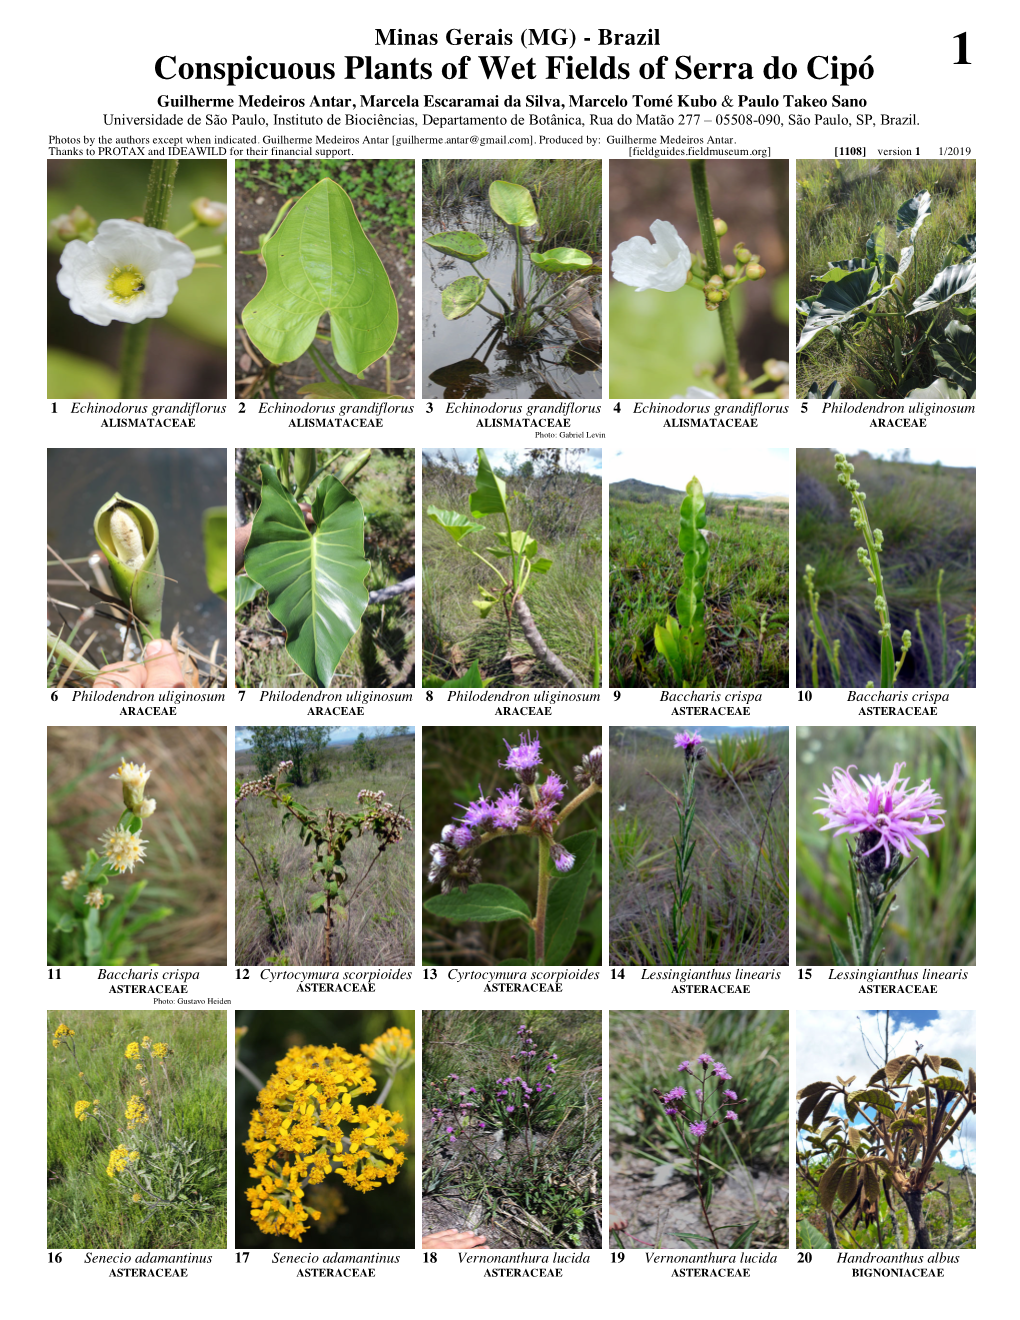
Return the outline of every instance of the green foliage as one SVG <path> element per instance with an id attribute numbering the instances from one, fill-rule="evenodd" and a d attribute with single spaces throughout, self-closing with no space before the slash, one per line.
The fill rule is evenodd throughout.
<path id="1" fill-rule="evenodd" d="M 692 661 L 699 654 L 700 683 L 711 682 L 716 686 L 785 687 L 788 681 L 788 541 L 786 508 L 753 504 L 724 520 L 701 515 L 712 539 L 710 569 L 707 546 L 694 557 L 695 573 L 687 574 L 687 558 L 692 552 L 677 547 L 674 519 L 664 517 L 658 501 L 638 503 L 619 499 L 610 491 L 610 634 L 609 679 L 614 686 L 672 686 L 678 681 L 670 655 L 675 655 L 686 675 L 681 624 L 662 626 L 662 600 L 683 597 L 676 607 L 693 616 L 690 635 Z M 694 631 L 703 626 L 705 638 L 700 654 Z M 705 539 L 699 526 L 691 530 Z"/>
<path id="2" fill-rule="evenodd" d="M 703 530 L 706 523 L 705 502 L 701 484 L 695 476 L 686 486 L 687 493 L 680 510 L 679 548 L 683 555 L 683 578 L 676 599 L 676 618 L 667 615 L 666 625 L 656 625 L 654 635 L 656 648 L 668 661 L 672 669 L 674 682 L 679 686 L 698 686 L 706 636 L 704 595 L 708 571 L 709 547 Z"/>
<path id="3" fill-rule="evenodd" d="M 328 779 L 331 773 L 326 756 L 331 730 L 336 726 L 278 726 L 261 725 L 248 727 L 249 745 L 260 777 L 274 772 L 281 761 L 288 760 L 293 763 L 287 774 L 287 781 L 297 786 Z"/>

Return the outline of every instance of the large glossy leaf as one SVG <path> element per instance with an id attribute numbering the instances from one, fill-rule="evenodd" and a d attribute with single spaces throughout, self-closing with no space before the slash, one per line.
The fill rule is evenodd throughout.
<path id="1" fill-rule="evenodd" d="M 423 906 L 428 912 L 455 923 L 472 921 L 491 922 L 520 918 L 529 919 L 530 913 L 527 902 L 514 891 L 505 886 L 483 883 L 478 883 L 470 886 L 466 892 L 454 891 L 424 900 Z"/>
<path id="2" fill-rule="evenodd" d="M 930 192 L 921 191 L 901 206 L 898 211 L 896 220 L 897 236 L 901 235 L 906 229 L 910 228 L 910 240 L 913 242 L 920 228 L 930 214 L 931 200 Z"/>
<path id="3" fill-rule="evenodd" d="M 491 182 L 489 190 L 489 202 L 493 211 L 509 225 L 528 227 L 538 224 L 538 216 L 529 190 L 521 185 L 501 180 Z"/>
<path id="4" fill-rule="evenodd" d="M 453 231 L 435 235 L 425 240 L 425 244 L 448 256 L 464 260 L 472 264 L 488 255 L 488 249 L 482 238 L 469 231 Z"/>
<path id="5" fill-rule="evenodd" d="M 531 260 L 535 266 L 549 273 L 561 273 L 585 270 L 592 266 L 592 258 L 586 253 L 577 249 L 566 247 L 561 247 L 542 253 L 532 253 Z"/>
<path id="6" fill-rule="evenodd" d="M 427 511 L 427 517 L 445 530 L 458 544 L 464 536 L 476 531 L 482 530 L 482 525 L 475 520 L 459 513 L 440 509 L 430 505 Z"/>
<path id="7" fill-rule="evenodd" d="M 469 314 L 481 302 L 490 281 L 476 275 L 462 277 L 446 287 L 442 292 L 441 304 L 444 317 L 450 320 L 455 320 Z"/>
<path id="8" fill-rule="evenodd" d="M 962 247 L 967 251 L 970 256 L 976 256 L 976 233 L 972 233 L 959 236 L 955 241 L 955 245 Z"/>
<path id="9" fill-rule="evenodd" d="M 933 356 L 941 374 L 951 382 L 963 388 L 969 396 L 974 390 L 976 383 L 976 334 L 972 328 L 954 319 L 946 328 L 944 339 L 932 341 L 931 346 Z"/>
<path id="10" fill-rule="evenodd" d="M 346 192 L 331 179 L 323 179 L 301 197 L 262 248 L 268 274 L 263 288 L 245 307 L 241 319 L 255 347 L 273 363 L 290 362 L 301 356 L 311 344 L 321 316 L 330 314 L 332 349 L 339 367 L 357 376 L 390 349 L 398 329 L 398 310 L 386 271 L 359 222 Z"/>
<path id="11" fill-rule="evenodd" d="M 235 612 L 256 597 L 264 589 L 251 578 L 245 575 L 237 575 L 234 580 L 235 592 Z"/>
<path id="12" fill-rule="evenodd" d="M 927 290 L 916 299 L 909 315 L 933 310 L 956 296 L 967 293 L 976 288 L 977 276 L 976 259 L 967 263 L 948 266 L 941 270 Z"/>
<path id="13" fill-rule="evenodd" d="M 553 880 L 547 908 L 545 961 L 548 966 L 561 966 L 569 955 L 575 939 L 594 865 L 597 830 L 588 830 L 570 837 L 566 845 L 575 858 L 572 870 L 562 875 L 556 874 Z"/>
<path id="14" fill-rule="evenodd" d="M 245 559 L 246 574 L 268 590 L 270 612 L 287 630 L 287 651 L 306 675 L 323 687 L 328 686 L 342 655 L 361 620 L 369 599 L 363 583 L 370 567 L 364 557 L 364 514 L 360 502 L 338 481 L 328 474 L 321 479 L 312 505 L 313 530 L 306 525 L 304 514 L 269 464 L 261 464 L 262 500 L 253 524 Z"/>
<path id="15" fill-rule="evenodd" d="M 875 275 L 873 268 L 869 267 L 851 273 L 838 282 L 825 284 L 822 290 L 812 303 L 811 310 L 803 327 L 797 351 L 801 351 L 818 332 L 841 324 L 876 300 L 884 290 L 872 291 Z"/>
<path id="16" fill-rule="evenodd" d="M 476 490 L 471 494 L 469 505 L 472 514 L 476 517 L 482 517 L 494 513 L 507 516 L 506 495 L 505 483 L 495 475 L 483 448 L 477 448 L 478 469 L 476 479 Z"/>
<path id="17" fill-rule="evenodd" d="M 876 267 L 875 261 L 870 258 L 851 258 L 844 261 L 830 262 L 828 271 L 822 276 L 817 278 L 819 283 L 832 283 L 843 279 L 852 272 Z M 887 253 L 884 258 L 884 278 L 888 279 L 896 272 L 897 266 L 896 259 Z"/>

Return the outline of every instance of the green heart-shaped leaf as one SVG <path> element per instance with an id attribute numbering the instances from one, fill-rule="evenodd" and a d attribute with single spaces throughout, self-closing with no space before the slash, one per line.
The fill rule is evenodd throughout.
<path id="1" fill-rule="evenodd" d="M 455 542 L 459 543 L 464 536 L 472 532 L 482 530 L 482 525 L 475 520 L 457 512 L 438 509 L 434 506 L 429 506 L 427 513 L 428 518 L 446 531 Z"/>
<path id="2" fill-rule="evenodd" d="M 424 240 L 426 244 L 445 255 L 461 259 L 473 264 L 488 254 L 488 249 L 484 241 L 477 235 L 468 231 L 453 231 L 435 235 Z"/>
<path id="3" fill-rule="evenodd" d="M 342 655 L 358 627 L 369 597 L 363 583 L 369 567 L 364 557 L 364 514 L 361 504 L 338 480 L 327 474 L 319 482 L 312 508 L 314 531 L 306 525 L 304 514 L 269 464 L 261 464 L 262 500 L 254 521 L 245 557 L 246 574 L 269 592 L 269 611 L 287 630 L 286 650 L 306 675 L 323 687 L 328 686 Z"/>
<path id="4" fill-rule="evenodd" d="M 508 224 L 523 227 L 535 226 L 538 222 L 538 216 L 529 190 L 524 186 L 501 180 L 490 183 L 489 194 L 489 202 L 493 211 Z"/>
<path id="5" fill-rule="evenodd" d="M 444 317 L 450 320 L 455 320 L 469 314 L 481 302 L 490 281 L 477 276 L 464 276 L 446 287 L 442 293 L 441 304 Z"/>
<path id="6" fill-rule="evenodd" d="M 976 259 L 965 263 L 948 266 L 940 271 L 931 285 L 915 301 L 908 315 L 913 315 L 919 312 L 933 310 L 954 297 L 976 289 L 977 275 Z"/>
<path id="7" fill-rule="evenodd" d="M 358 375 L 390 349 L 398 329 L 398 310 L 386 271 L 361 226 L 346 191 L 330 179 L 323 179 L 300 198 L 261 249 L 267 267 L 266 284 L 241 314 L 244 327 L 256 348 L 273 363 L 290 362 L 301 356 L 313 341 L 321 315 L 330 313 L 332 349 L 339 367 Z"/>
<path id="8" fill-rule="evenodd" d="M 561 273 L 585 270 L 592 266 L 592 258 L 586 253 L 577 249 L 566 247 L 561 247 L 542 253 L 532 253 L 531 260 L 535 266 L 549 273 Z"/>
<path id="9" fill-rule="evenodd" d="M 483 448 L 477 448 L 478 469 L 476 479 L 476 488 L 470 496 L 469 505 L 471 513 L 476 517 L 482 517 L 494 513 L 507 516 L 505 481 L 496 477 Z"/>

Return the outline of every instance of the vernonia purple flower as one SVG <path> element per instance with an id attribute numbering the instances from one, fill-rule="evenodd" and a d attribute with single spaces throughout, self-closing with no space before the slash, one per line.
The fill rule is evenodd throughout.
<path id="1" fill-rule="evenodd" d="M 575 856 L 569 852 L 560 844 L 553 844 L 551 851 L 551 856 L 554 864 L 557 870 L 562 873 L 570 871 L 574 865 L 575 861 Z"/>
<path id="2" fill-rule="evenodd" d="M 518 747 L 512 747 L 504 740 L 508 753 L 506 761 L 499 763 L 501 767 L 515 772 L 524 784 L 534 784 L 536 777 L 536 768 L 542 763 L 540 742 L 537 735 L 532 738 L 526 733 L 522 733 Z"/>
<path id="3" fill-rule="evenodd" d="M 686 750 L 701 745 L 703 741 L 702 737 L 697 733 L 690 733 L 683 731 L 675 735 L 674 742 L 674 748 Z"/>
<path id="4" fill-rule="evenodd" d="M 732 1080 L 732 1076 L 728 1072 L 723 1064 L 719 1063 L 716 1063 L 713 1069 L 714 1075 L 721 1080 Z"/>
<path id="5" fill-rule="evenodd" d="M 507 791 L 500 790 L 494 806 L 492 823 L 495 828 L 514 830 L 521 824 L 521 817 L 522 809 L 519 794 L 520 790 L 516 786 Z"/>
<path id="6" fill-rule="evenodd" d="M 698 1055 L 698 1062 L 702 1064 L 703 1066 L 708 1067 L 712 1066 L 714 1062 L 713 1057 L 706 1053 Z"/>
<path id="7" fill-rule="evenodd" d="M 689 1124 L 689 1128 L 691 1135 L 697 1138 L 703 1137 L 706 1133 L 709 1125 L 704 1121 L 699 1122 L 694 1122 Z"/>
<path id="8" fill-rule="evenodd" d="M 886 870 L 892 866 L 892 849 L 907 859 L 913 845 L 927 856 L 929 852 L 919 836 L 940 831 L 946 822 L 938 818 L 945 814 L 940 805 L 941 795 L 932 791 L 929 779 L 909 790 L 909 778 L 900 779 L 906 763 L 896 763 L 889 781 L 883 781 L 880 775 L 862 776 L 859 784 L 850 774 L 858 767 L 834 768 L 831 785 L 822 786 L 822 795 L 815 799 L 827 804 L 815 812 L 827 819 L 821 830 L 835 829 L 835 834 L 860 834 L 865 847 L 857 852 L 861 859 L 883 849 Z"/>
<path id="9" fill-rule="evenodd" d="M 728 1121 L 736 1121 L 738 1116 L 733 1110 L 727 1110 L 723 1118 Z"/>

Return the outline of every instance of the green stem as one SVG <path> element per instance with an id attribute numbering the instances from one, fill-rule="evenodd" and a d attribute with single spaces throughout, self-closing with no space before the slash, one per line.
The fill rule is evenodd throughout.
<path id="1" fill-rule="evenodd" d="M 94 680 L 100 671 L 77 653 L 76 649 L 47 629 L 47 645 L 51 653 L 68 665 L 73 665 L 76 673 L 90 681 Z"/>
<path id="2" fill-rule="evenodd" d="M 307 350 L 309 356 L 318 368 L 325 378 L 330 379 L 336 383 L 342 383 L 342 379 L 329 365 L 321 351 L 312 342 Z"/>
<path id="3" fill-rule="evenodd" d="M 121 349 L 119 399 L 131 399 L 140 398 L 151 322 L 145 320 L 137 324 L 125 326 Z M 142 223 L 149 227 L 164 230 L 166 226 L 178 163 L 177 159 L 153 160 L 150 171 Z"/>
<path id="4" fill-rule="evenodd" d="M 538 891 L 534 924 L 536 965 L 543 966 L 545 961 L 545 925 L 551 877 L 550 862 L 550 839 L 543 832 L 539 837 L 539 868 Z"/>
<path id="5" fill-rule="evenodd" d="M 705 160 L 691 160 L 690 165 L 692 183 L 702 242 L 709 277 L 723 274 L 717 235 L 715 229 L 707 178 Z M 727 381 L 727 393 L 729 398 L 735 399 L 740 397 L 740 381 L 739 352 L 730 302 L 724 302 L 719 305 L 719 324 L 722 332 Z"/>

